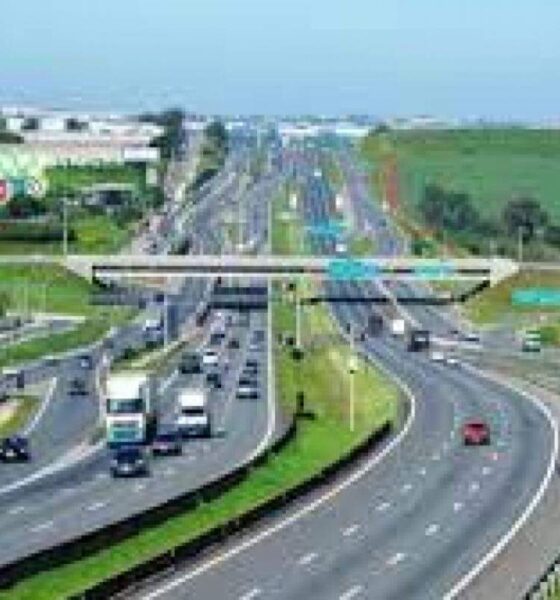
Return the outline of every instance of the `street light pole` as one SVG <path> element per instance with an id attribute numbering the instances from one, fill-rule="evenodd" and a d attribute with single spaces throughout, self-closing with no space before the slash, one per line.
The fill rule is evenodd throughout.
<path id="1" fill-rule="evenodd" d="M 68 249 L 68 233 L 67 229 L 68 225 L 67 206 L 67 199 L 63 197 L 63 255 L 66 256 Z"/>
<path id="2" fill-rule="evenodd" d="M 164 328 L 164 347 L 167 347 L 169 343 L 169 324 L 168 319 L 169 321 L 168 308 L 168 295 L 167 292 L 164 296 L 164 324 L 163 322 Z"/>
<path id="3" fill-rule="evenodd" d="M 518 261 L 520 264 L 523 260 L 523 226 L 519 226 L 518 229 Z"/>
<path id="4" fill-rule="evenodd" d="M 350 412 L 349 416 L 350 426 L 350 431 L 354 433 L 355 427 L 355 392 L 354 377 L 355 367 L 354 363 L 355 359 L 355 350 L 354 329 L 352 324 L 350 330 L 350 346 L 351 354 L 350 359 L 351 363 L 349 366 L 349 375 L 350 379 L 349 383 L 350 405 Z"/>
<path id="5" fill-rule="evenodd" d="M 301 301 L 299 291 L 299 286 L 296 290 L 296 346 L 299 350 L 302 346 L 301 325 Z"/>

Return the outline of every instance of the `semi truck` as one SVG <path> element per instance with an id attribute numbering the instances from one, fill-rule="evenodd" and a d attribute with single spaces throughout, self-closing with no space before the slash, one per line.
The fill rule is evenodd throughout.
<path id="1" fill-rule="evenodd" d="M 105 416 L 106 444 L 111 448 L 116 448 L 125 445 L 143 445 L 151 443 L 157 427 L 156 397 L 155 380 L 146 373 L 142 372 L 128 372 L 108 375 L 105 392 L 106 411 Z"/>
<path id="2" fill-rule="evenodd" d="M 406 329 L 406 324 L 405 320 L 401 318 L 391 320 L 391 334 L 396 337 L 401 337 L 405 335 Z"/>

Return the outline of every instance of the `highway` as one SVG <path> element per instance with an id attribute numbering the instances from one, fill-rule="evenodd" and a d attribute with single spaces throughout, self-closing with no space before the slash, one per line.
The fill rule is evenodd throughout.
<path id="1" fill-rule="evenodd" d="M 407 352 L 402 341 L 384 334 L 361 343 L 361 352 L 395 376 L 410 398 L 411 410 L 403 431 L 386 447 L 323 496 L 313 496 L 307 504 L 300 503 L 261 529 L 231 543 L 211 556 L 141 591 L 141 598 L 214 598 L 252 600 L 259 598 L 314 599 L 391 598 L 451 598 L 463 592 L 468 597 L 468 581 L 523 522 L 542 494 L 552 474 L 557 454 L 557 432 L 543 409 L 516 390 L 494 382 L 466 365 L 454 367 L 432 363 L 426 355 Z M 308 170 L 303 212 L 306 222 L 321 222 L 329 213 L 330 192 L 324 180 L 313 177 L 306 162 L 297 166 Z M 491 424 L 493 440 L 490 447 L 464 447 L 458 432 L 462 421 L 481 416 Z M 351 323 L 358 332 L 365 328 L 369 309 L 363 305 L 335 304 L 331 310 L 342 326 Z M 443 327 L 442 320 L 435 312 L 411 308 L 412 317 L 429 328 Z M 331 283 L 333 290 L 364 294 L 364 283 Z M 327 244 L 318 244 L 315 251 L 329 252 Z"/>
<path id="2" fill-rule="evenodd" d="M 57 376 L 46 408 L 31 437 L 34 459 L 27 465 L 4 465 L 0 474 L 0 531 L 5 542 L 0 549 L 0 563 L 5 563 L 129 515 L 193 488 L 229 470 L 252 454 L 256 448 L 268 443 L 276 432 L 275 409 L 268 396 L 267 363 L 269 354 L 266 345 L 256 351 L 247 347 L 252 331 L 268 329 L 266 313 L 254 313 L 248 326 L 228 327 L 228 336 L 238 337 L 241 346 L 239 350 L 228 350 L 225 341 L 221 363 L 225 373 L 222 390 L 212 391 L 211 406 L 217 435 L 208 440 L 189 440 L 182 457 L 152 461 L 152 473 L 149 480 L 110 480 L 107 453 L 102 442 L 92 446 L 91 438 L 98 420 L 97 398 L 93 391 L 93 372 L 86 372 L 90 393 L 83 397 L 69 397 L 67 382 L 75 376 L 84 377 L 84 371 L 76 358 L 67 358 L 52 364 L 40 361 L 26 369 L 26 378 L 33 380 Z M 223 241 L 219 231 L 214 230 L 210 213 L 217 211 L 212 202 L 203 199 L 189 219 L 188 227 L 194 253 L 205 247 L 219 252 Z M 247 355 L 258 358 L 262 364 L 259 380 L 261 398 L 257 401 L 238 401 L 234 397 L 241 368 Z M 192 316 L 206 289 L 204 281 L 186 281 L 170 296 L 169 309 L 176 302 L 177 321 L 183 322 Z M 161 407 L 165 419 L 170 420 L 175 396 L 189 381 L 168 368 L 166 377 L 161 383 Z M 112 353 L 117 354 L 126 347 L 139 344 L 142 338 L 140 322 L 115 331 L 110 345 Z M 235 179 L 227 177 L 225 187 L 221 176 L 216 183 L 223 188 L 219 195 L 211 194 L 215 203 L 226 203 Z M 61 469 L 47 473 L 59 460 Z M 95 362 L 101 357 L 101 350 L 92 353 Z M 162 252 L 166 238 L 162 238 Z"/>

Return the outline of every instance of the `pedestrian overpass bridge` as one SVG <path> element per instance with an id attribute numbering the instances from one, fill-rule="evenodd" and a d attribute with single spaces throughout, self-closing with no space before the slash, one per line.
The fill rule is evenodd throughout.
<path id="1" fill-rule="evenodd" d="M 89 280 L 100 278 L 130 278 L 215 277 L 296 279 L 302 277 L 309 277 L 321 280 L 336 280 L 433 281 L 487 281 L 493 285 L 517 273 L 520 268 L 515 261 L 502 258 L 455 258 L 437 259 L 402 257 L 339 258 L 330 256 L 230 255 L 165 255 L 120 254 L 116 255 L 78 255 L 56 256 L 34 255 L 0 257 L 0 264 L 60 265 Z"/>

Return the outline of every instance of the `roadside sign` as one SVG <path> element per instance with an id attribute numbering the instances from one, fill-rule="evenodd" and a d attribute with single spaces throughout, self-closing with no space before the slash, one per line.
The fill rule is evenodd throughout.
<path id="1" fill-rule="evenodd" d="M 329 262 L 327 273 L 328 272 L 329 278 L 336 280 L 360 280 L 371 279 L 379 276 L 381 270 L 379 266 L 375 264 L 353 259 L 349 259 L 335 259 Z"/>
<path id="2" fill-rule="evenodd" d="M 513 291 L 511 295 L 511 301 L 513 305 L 522 306 L 529 306 L 533 305 L 544 306 L 560 306 L 560 289 L 542 288 L 527 288 Z"/>
<path id="3" fill-rule="evenodd" d="M 415 275 L 420 278 L 427 278 L 431 279 L 438 278 L 444 278 L 448 276 L 454 272 L 454 269 L 452 265 L 442 263 L 440 264 L 436 264 L 422 265 L 415 267 L 414 272 Z"/>

